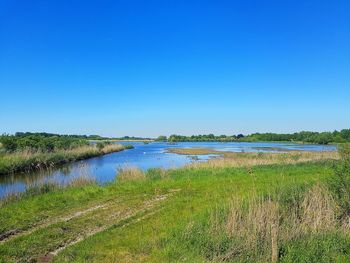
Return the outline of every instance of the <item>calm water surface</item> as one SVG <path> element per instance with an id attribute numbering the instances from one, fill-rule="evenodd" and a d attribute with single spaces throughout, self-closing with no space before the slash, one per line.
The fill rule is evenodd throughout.
<path id="1" fill-rule="evenodd" d="M 123 142 L 120 144 L 131 144 L 136 148 L 102 156 L 65 165 L 57 169 L 41 171 L 29 174 L 17 174 L 0 177 L 0 198 L 5 196 L 10 193 L 16 193 L 24 191 L 29 186 L 46 182 L 57 182 L 63 184 L 67 184 L 73 179 L 82 175 L 88 175 L 96 179 L 98 182 L 103 183 L 114 180 L 117 174 L 118 168 L 129 167 L 138 167 L 143 170 L 151 168 L 171 168 L 180 167 L 193 162 L 204 161 L 216 155 L 198 155 L 198 160 L 194 160 L 192 156 L 172 154 L 166 152 L 168 148 L 209 148 L 220 151 L 245 152 L 258 152 L 256 151 L 268 152 L 297 150 L 308 151 L 332 151 L 337 149 L 332 145 L 325 146 L 308 144 L 278 143 L 255 143 L 233 142 L 228 143 L 212 142 L 185 142 L 177 143 L 173 145 L 161 142 L 156 142 L 145 144 L 142 142 Z"/>

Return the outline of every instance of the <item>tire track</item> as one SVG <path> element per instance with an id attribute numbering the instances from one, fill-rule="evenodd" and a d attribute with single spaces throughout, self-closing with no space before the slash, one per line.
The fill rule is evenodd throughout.
<path id="1" fill-rule="evenodd" d="M 135 210 L 128 210 L 124 215 L 121 211 L 111 214 L 110 218 L 110 222 L 100 227 L 92 229 L 86 230 L 73 240 L 64 244 L 63 244 L 54 250 L 50 251 L 45 255 L 40 257 L 41 258 L 53 259 L 58 253 L 71 246 L 83 241 L 87 238 L 96 234 L 104 231 L 114 226 L 119 227 L 125 227 L 129 225 L 143 220 L 147 218 L 160 211 L 163 208 L 159 208 L 153 211 L 151 210 L 155 207 L 161 202 L 167 199 L 171 194 L 171 193 L 163 195 L 157 196 L 153 199 L 144 201 L 140 208 Z"/>
<path id="2" fill-rule="evenodd" d="M 108 229 L 112 227 L 126 227 L 131 224 L 141 221 L 163 209 L 161 203 L 182 189 L 169 189 L 165 194 L 158 193 L 152 196 L 144 195 L 137 197 L 133 196 L 133 198 L 108 200 L 104 203 L 95 203 L 94 206 L 59 217 L 36 226 L 28 230 L 17 233 L 3 240 L 0 244 L 5 246 L 4 249 L 12 247 L 14 245 L 19 247 L 22 252 L 16 253 L 10 252 L 7 256 L 17 262 L 51 262 L 56 255 L 66 248 L 82 241 L 89 237 Z M 26 243 L 28 239 L 35 240 L 34 244 Z M 52 242 L 50 235 L 55 232 Z M 42 241 L 46 245 L 41 246 Z M 128 200 L 132 202 L 123 203 Z"/>
<path id="3" fill-rule="evenodd" d="M 68 215 L 57 217 L 55 219 L 47 220 L 43 220 L 36 223 L 29 227 L 29 229 L 23 229 L 25 230 L 18 229 L 10 230 L 5 232 L 0 235 L 0 245 L 11 240 L 21 236 L 28 235 L 32 233 L 37 230 L 41 229 L 60 222 L 67 222 L 75 218 L 82 216 L 99 209 L 106 209 L 110 206 L 114 204 L 121 202 L 119 201 L 114 202 L 110 201 L 104 202 L 106 203 L 95 205 L 97 206 L 90 207 L 84 210 L 77 211 Z"/>

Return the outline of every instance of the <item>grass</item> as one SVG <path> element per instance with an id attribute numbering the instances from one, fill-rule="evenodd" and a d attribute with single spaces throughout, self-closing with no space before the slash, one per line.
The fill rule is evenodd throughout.
<path id="1" fill-rule="evenodd" d="M 184 233 L 182 239 L 195 249 L 209 261 L 243 261 L 249 257 L 251 261 L 270 262 L 285 261 L 285 256 L 280 253 L 289 244 L 322 235 L 326 236 L 336 234 L 341 225 L 337 220 L 337 207 L 329 192 L 319 183 L 305 190 L 294 186 L 294 196 L 282 196 L 284 190 L 280 191 L 277 195 L 265 197 L 249 197 L 245 199 L 235 197 L 225 206 L 220 206 L 209 213 L 195 224 L 190 224 Z M 291 197 L 294 202 L 289 202 Z"/>
<path id="2" fill-rule="evenodd" d="M 83 171 L 86 169 L 78 168 L 81 170 L 78 176 L 73 179 L 67 184 L 60 183 L 53 181 L 34 183 L 36 184 L 29 184 L 23 192 L 13 192 L 15 193 L 10 192 L 5 195 L 0 201 L 0 207 L 2 207 L 9 203 L 12 203 L 31 196 L 34 196 L 50 192 L 56 191 L 60 189 L 65 189 L 75 187 L 84 187 L 90 185 L 97 184 L 96 179 L 91 175 L 87 173 L 82 174 L 81 171 Z"/>
<path id="3" fill-rule="evenodd" d="M 224 158 L 213 158 L 206 162 L 202 163 L 197 163 L 191 164 L 192 167 L 203 168 L 235 167 L 245 167 L 261 165 L 276 164 L 290 164 L 304 162 L 326 160 L 336 160 L 340 158 L 339 153 L 337 152 L 326 151 L 322 152 L 295 151 L 284 153 L 265 153 L 261 152 L 255 153 L 240 153 L 220 151 L 204 148 L 172 148 L 167 151 L 173 153 L 185 155 L 202 155 L 215 154 L 219 155 Z"/>
<path id="4" fill-rule="evenodd" d="M 0 262 L 40 261 L 45 262 L 171 262 L 350 262 L 350 238 L 346 220 L 339 216 L 338 205 L 326 186 L 327 180 L 333 176 L 334 161 L 331 156 L 322 159 L 305 156 L 273 157 L 286 162 L 272 162 L 251 161 L 260 158 L 270 160 L 268 156 L 243 154 L 237 158 L 239 165 L 233 166 L 234 158 L 229 165 L 191 165 L 185 168 L 168 170 L 152 169 L 144 173 L 136 169 L 122 172 L 122 176 L 104 187 L 93 183 L 86 185 L 73 185 L 67 188 L 59 188 L 6 203 L 0 209 L 0 232 L 4 235 L 0 243 Z"/>
<path id="5" fill-rule="evenodd" d="M 128 168 L 124 168 L 118 169 L 118 175 L 117 179 L 119 182 L 132 181 L 137 181 L 146 179 L 145 174 L 143 171 L 136 167 L 126 167 Z"/>
<path id="6" fill-rule="evenodd" d="M 53 152 L 27 151 L 23 151 L 12 153 L 4 153 L 0 154 L 0 175 L 4 175 L 12 173 L 21 172 L 26 172 L 34 170 L 50 168 L 59 165 L 66 163 L 89 158 L 98 156 L 110 153 L 115 152 L 121 151 L 125 149 L 131 148 L 133 146 L 126 146 L 114 144 L 104 146 L 102 149 L 98 149 L 95 145 L 84 146 L 76 148 L 69 150 L 58 150 Z"/>

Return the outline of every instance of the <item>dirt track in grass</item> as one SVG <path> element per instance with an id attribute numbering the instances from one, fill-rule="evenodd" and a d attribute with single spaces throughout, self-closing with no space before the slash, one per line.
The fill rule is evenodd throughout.
<path id="1" fill-rule="evenodd" d="M 162 209 L 161 203 L 177 192 L 177 190 L 162 194 L 157 194 L 153 196 L 125 203 L 121 200 L 111 200 L 80 210 L 74 212 L 57 218 L 49 219 L 39 222 L 23 231 L 19 230 L 14 230 L 5 237 L 3 233 L 3 239 L 0 244 L 1 251 L 7 251 L 6 247 L 18 247 L 19 249 L 12 254 L 11 251 L 7 256 L 9 261 L 22 262 L 51 262 L 57 254 L 66 248 L 82 241 L 89 237 L 101 232 L 111 227 L 126 227 L 131 224 L 138 222 L 156 213 Z"/>

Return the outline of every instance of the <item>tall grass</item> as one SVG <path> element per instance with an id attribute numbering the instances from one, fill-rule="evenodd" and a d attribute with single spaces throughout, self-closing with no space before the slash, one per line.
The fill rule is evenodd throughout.
<path id="1" fill-rule="evenodd" d="M 146 179 L 145 173 L 143 171 L 136 167 L 124 167 L 122 168 L 118 168 L 117 171 L 117 181 L 120 182 L 134 181 L 138 181 Z"/>
<path id="2" fill-rule="evenodd" d="M 277 262 L 280 255 L 280 250 L 289 242 L 301 239 L 313 235 L 331 233 L 341 229 L 343 222 L 337 220 L 338 209 L 335 201 L 326 187 L 320 184 L 316 184 L 304 193 L 301 193 L 301 188 L 294 191 L 295 195 L 303 195 L 302 200 L 298 196 L 292 197 L 298 202 L 292 202 L 286 199 L 286 195 L 280 194 L 277 196 L 258 197 L 254 196 L 247 199 L 238 199 L 234 196 L 227 206 L 217 208 L 205 215 L 197 225 L 190 224 L 186 229 L 183 235 L 185 241 L 192 246 L 199 250 L 207 260 L 218 261 L 247 260 L 267 262 Z"/>
<path id="3" fill-rule="evenodd" d="M 296 163 L 313 161 L 326 160 L 335 160 L 339 159 L 339 153 L 335 152 L 305 152 L 301 151 L 299 152 L 277 153 L 234 153 L 225 152 L 223 158 L 215 158 L 211 159 L 206 162 L 194 163 L 189 165 L 195 168 L 216 168 L 239 167 L 247 167 L 259 165 L 280 164 L 292 164 Z"/>
<path id="4" fill-rule="evenodd" d="M 89 158 L 113 152 L 121 151 L 127 148 L 130 148 L 130 146 L 125 146 L 114 144 L 106 145 L 104 148 L 100 149 L 94 145 L 85 146 L 72 149 L 68 150 L 59 150 L 54 152 L 28 151 L 23 151 L 11 153 L 1 154 L 0 157 L 0 175 L 18 172 L 28 172 L 34 170 L 50 168 L 58 165 L 70 162 Z"/>
<path id="5" fill-rule="evenodd" d="M 341 157 L 341 162 L 336 163 L 334 166 L 334 176 L 330 179 L 328 183 L 332 192 L 334 197 L 342 209 L 341 217 L 345 218 L 350 216 L 350 144 L 340 146 L 339 152 Z"/>
<path id="6" fill-rule="evenodd" d="M 89 185 L 96 184 L 95 178 L 89 175 L 79 175 L 79 176 L 70 181 L 68 184 L 58 182 L 50 181 L 41 182 L 28 186 L 24 192 L 20 192 L 12 193 L 10 192 L 0 200 L 0 208 L 5 205 L 15 202 L 27 197 L 35 196 L 51 192 L 62 190 L 69 188 L 82 188 Z"/>
<path id="7" fill-rule="evenodd" d="M 146 181 L 144 180 L 152 181 L 164 179 L 169 177 L 169 171 L 171 170 L 167 170 L 160 168 L 151 168 L 146 171 L 143 171 L 137 167 L 132 167 L 124 166 L 126 167 L 118 168 L 116 174 L 116 178 L 117 182 L 124 183 L 122 182 L 139 181 Z"/>

